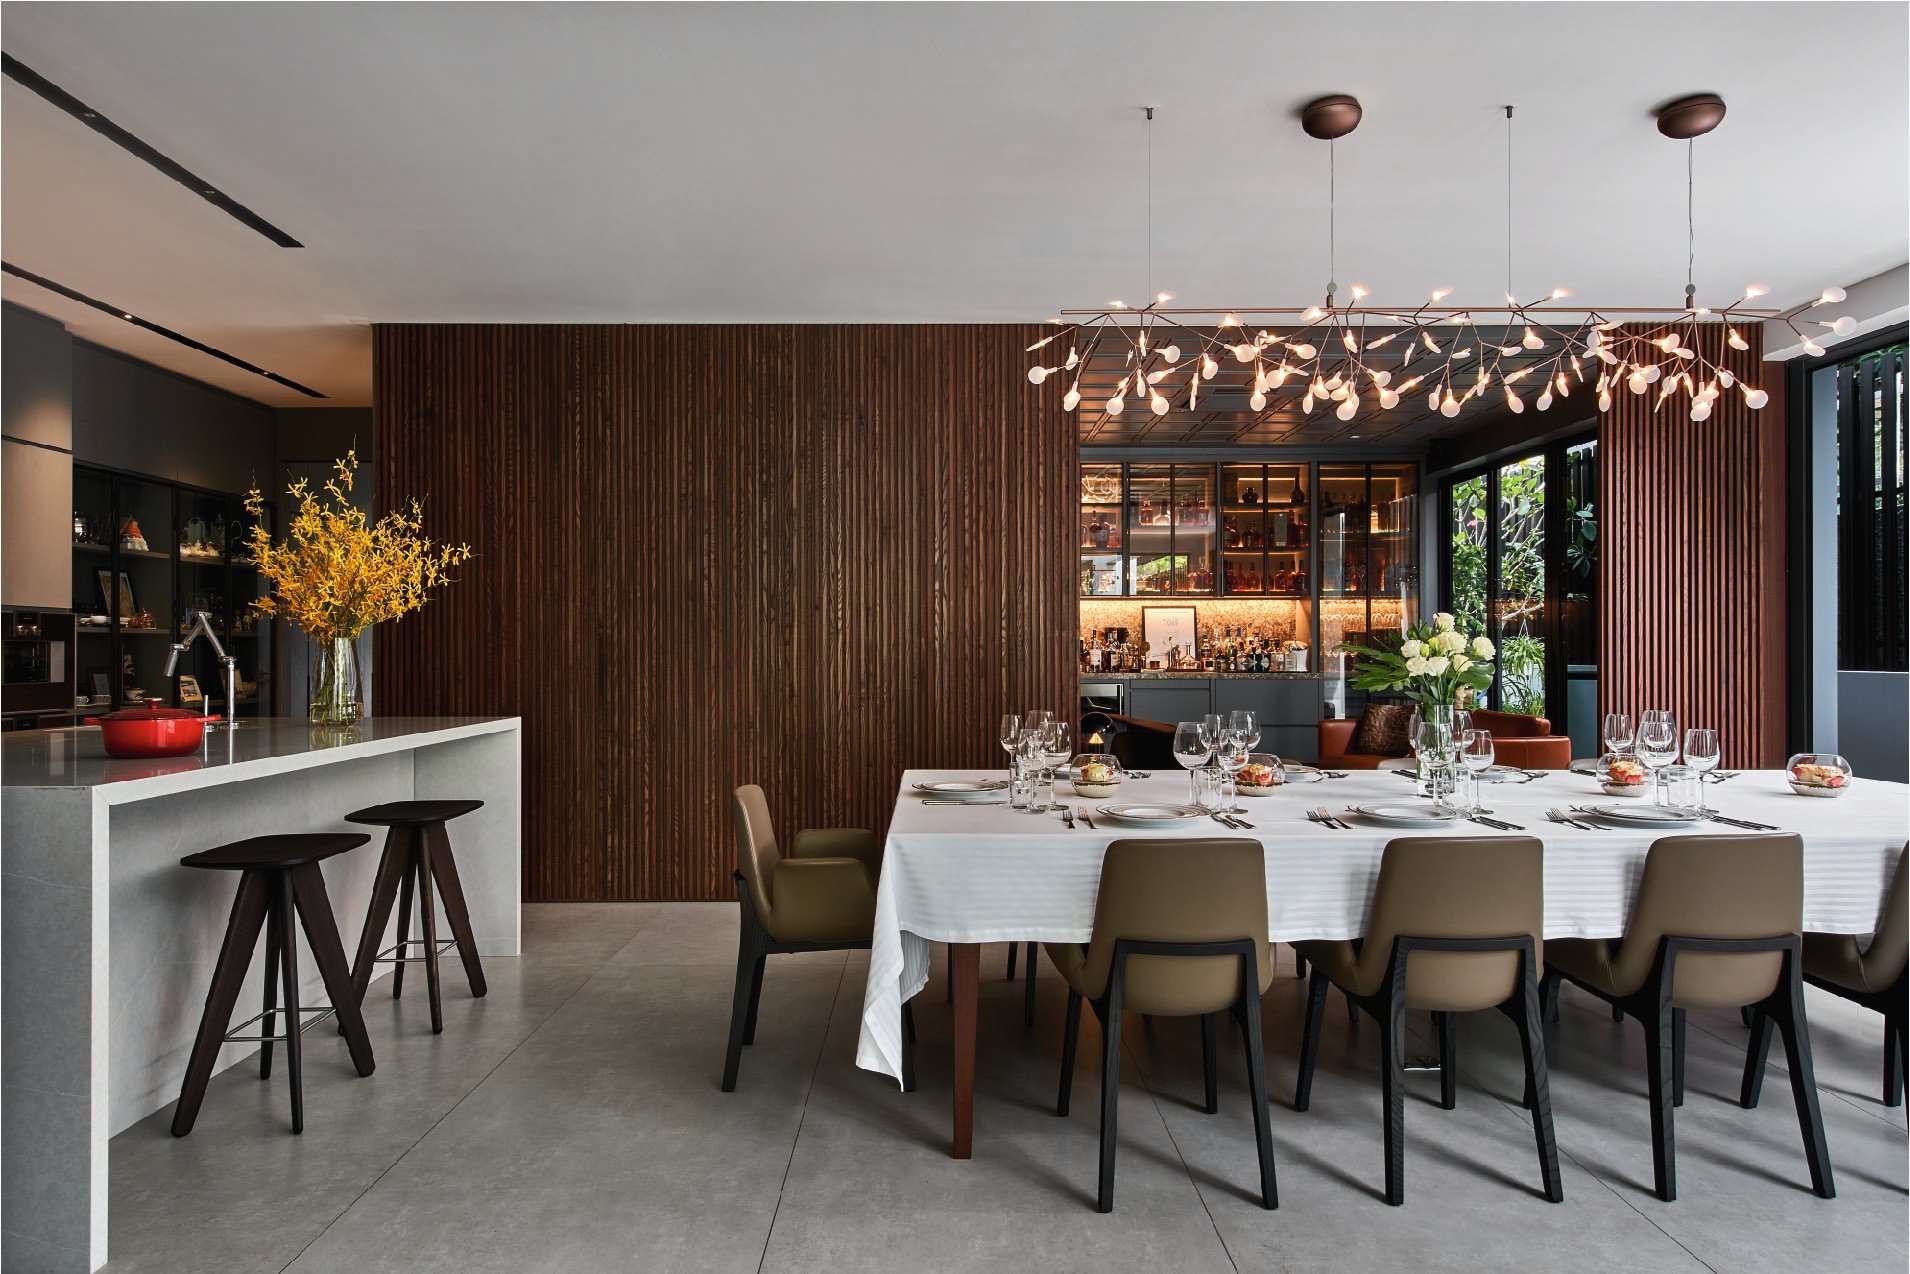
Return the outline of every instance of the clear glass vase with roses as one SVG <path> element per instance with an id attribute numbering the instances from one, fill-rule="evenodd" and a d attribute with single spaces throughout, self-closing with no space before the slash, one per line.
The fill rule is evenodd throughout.
<path id="1" fill-rule="evenodd" d="M 1420 719 L 1444 723 L 1451 737 L 1452 713 L 1460 702 L 1488 689 L 1494 681 L 1495 645 L 1482 633 L 1465 631 L 1451 613 L 1440 612 L 1428 623 L 1409 627 L 1401 632 L 1377 635 L 1369 644 L 1342 644 L 1335 649 L 1353 661 L 1352 685 L 1368 695 L 1395 695 L 1416 705 Z M 1418 761 L 1423 780 L 1430 759 L 1422 756 Z"/>

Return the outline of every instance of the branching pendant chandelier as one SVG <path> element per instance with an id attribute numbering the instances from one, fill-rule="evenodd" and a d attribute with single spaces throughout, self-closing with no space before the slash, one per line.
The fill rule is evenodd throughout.
<path id="1" fill-rule="evenodd" d="M 1306 307 L 1169 308 L 1173 295 L 1162 291 L 1138 309 L 1116 300 L 1098 309 L 1062 310 L 1057 331 L 1027 348 L 1040 359 L 1026 374 L 1033 385 L 1057 375 L 1069 379 L 1062 406 L 1074 412 L 1082 403 L 1081 374 L 1097 355 L 1125 352 L 1124 372 L 1100 407 L 1117 417 L 1136 399 L 1158 416 L 1177 405 L 1198 409 L 1204 388 L 1228 361 L 1250 372 L 1248 407 L 1258 415 L 1276 401 L 1297 403 L 1302 415 L 1328 410 L 1348 422 L 1369 404 L 1390 411 L 1409 395 L 1423 396 L 1427 409 L 1450 418 L 1476 402 L 1502 402 L 1509 411 L 1548 410 L 1556 399 L 1587 392 L 1605 412 L 1620 393 L 1654 396 L 1654 411 L 1671 404 L 1694 421 L 1705 421 L 1723 394 L 1738 393 L 1748 409 L 1762 408 L 1769 396 L 1727 367 L 1728 351 L 1750 349 L 1739 328 L 1756 322 L 1787 325 L 1811 356 L 1824 352 L 1807 327 L 1845 336 L 1855 328 L 1851 318 L 1817 319 L 1810 312 L 1846 299 L 1840 287 L 1787 311 L 1754 306 L 1766 289 L 1754 285 L 1720 309 L 1698 304 L 1696 296 L 1692 145 L 1721 121 L 1725 104 L 1713 95 L 1675 101 L 1657 114 L 1661 134 L 1687 143 L 1687 275 L 1684 306 L 1585 308 L 1559 305 L 1570 294 L 1562 287 L 1535 301 L 1520 302 L 1511 292 L 1512 107 L 1507 107 L 1507 283 L 1504 305 L 1449 306 L 1445 287 L 1414 307 L 1369 305 L 1365 287 L 1351 287 L 1352 305 L 1339 305 L 1337 282 L 1329 280 L 1323 304 Z M 1361 121 L 1361 106 L 1349 96 L 1313 101 L 1301 115 L 1304 130 L 1329 145 L 1329 273 L 1336 273 L 1336 175 L 1331 148 Z M 1151 293 L 1151 107 L 1147 108 L 1149 249 Z"/>

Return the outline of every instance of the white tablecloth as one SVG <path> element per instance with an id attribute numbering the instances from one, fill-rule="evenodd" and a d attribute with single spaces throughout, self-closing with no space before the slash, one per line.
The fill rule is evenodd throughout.
<path id="1" fill-rule="evenodd" d="M 1233 831 L 1208 818 L 1172 830 L 1133 830 L 1096 817 L 1097 829 L 1067 829 L 1056 814 L 1030 815 L 999 805 L 923 805 L 913 786 L 928 780 L 1001 776 L 1001 772 L 911 770 L 904 774 L 885 845 L 857 1064 L 900 1079 L 900 1004 L 926 986 L 931 942 L 1088 941 L 1102 858 L 1108 843 L 1124 837 L 1253 836 L 1266 848 L 1270 938 L 1275 941 L 1348 938 L 1363 934 L 1383 847 L 1392 838 L 1427 833 L 1358 825 L 1351 831 L 1331 830 L 1306 821 L 1305 811 L 1321 804 L 1340 814 L 1349 804 L 1412 801 L 1412 783 L 1389 772 L 1353 772 L 1343 779 L 1289 785 L 1270 797 L 1241 800 L 1254 831 Z M 1805 844 L 1804 928 L 1863 934 L 1874 930 L 1899 852 L 1910 836 L 1910 785 L 1859 780 L 1839 799 L 1812 799 L 1793 794 L 1778 771 L 1751 771 L 1705 789 L 1721 813 L 1802 833 Z M 1545 841 L 1545 937 L 1606 937 L 1622 935 L 1654 829 L 1586 831 L 1545 821 L 1547 807 L 1607 802 L 1590 777 L 1556 771 L 1530 783 L 1486 785 L 1486 807 Z M 1121 801 L 1188 802 L 1190 781 L 1182 771 L 1155 771 L 1150 779 L 1125 782 Z M 1064 783 L 1061 798 L 1079 813 L 1105 803 L 1074 796 Z M 1489 828 L 1461 822 L 1444 834 L 1492 834 Z M 1723 824 L 1703 824 L 1708 834 L 1738 831 Z"/>

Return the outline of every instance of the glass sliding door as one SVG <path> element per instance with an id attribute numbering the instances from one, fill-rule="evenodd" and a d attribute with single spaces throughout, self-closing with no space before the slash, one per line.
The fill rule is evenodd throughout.
<path id="1" fill-rule="evenodd" d="M 1495 510 L 1496 568 L 1494 573 L 1490 635 L 1499 649 L 1499 697 L 1502 710 L 1532 716 L 1546 716 L 1546 459 L 1541 454 L 1501 466 L 1497 472 Z"/>
<path id="2" fill-rule="evenodd" d="M 1555 725 L 1555 731 L 1571 734 L 1575 756 L 1593 756 L 1602 751 L 1597 726 L 1598 636 L 1598 491 L 1597 440 L 1591 439 L 1565 447 L 1563 455 L 1562 502 L 1562 568 L 1558 573 L 1557 638 L 1552 662 L 1554 697 L 1562 695 L 1564 727 Z"/>

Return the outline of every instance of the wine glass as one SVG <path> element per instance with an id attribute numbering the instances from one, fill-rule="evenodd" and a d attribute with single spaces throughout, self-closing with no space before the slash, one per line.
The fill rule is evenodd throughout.
<path id="1" fill-rule="evenodd" d="M 1028 729 L 1038 731 L 1055 718 L 1054 714 L 1047 710 L 1031 710 L 1025 714 L 1023 725 Z"/>
<path id="2" fill-rule="evenodd" d="M 1481 775 L 1492 767 L 1496 760 L 1495 740 L 1489 731 L 1469 728 L 1459 735 L 1459 753 L 1465 767 L 1471 776 L 1472 788 L 1469 812 L 1478 814 L 1483 804 L 1478 798 L 1478 784 Z"/>
<path id="3" fill-rule="evenodd" d="M 1237 804 L 1237 777 L 1248 763 L 1252 747 L 1238 731 L 1231 728 L 1223 731 L 1221 740 L 1215 754 L 1215 760 L 1226 777 L 1226 788 L 1223 805 L 1226 813 L 1245 813 L 1244 809 Z"/>
<path id="4" fill-rule="evenodd" d="M 1614 754 L 1623 754 L 1632 748 L 1635 738 L 1635 727 L 1629 714 L 1622 712 L 1612 712 L 1605 715 L 1603 729 L 1605 742 L 1607 751 Z"/>
<path id="5" fill-rule="evenodd" d="M 1462 739 L 1465 733 L 1473 728 L 1472 715 L 1470 711 L 1456 707 L 1453 714 L 1453 727 L 1455 739 Z"/>
<path id="6" fill-rule="evenodd" d="M 1207 745 L 1210 751 L 1218 746 L 1223 728 L 1223 718 L 1218 714 L 1209 713 L 1203 716 L 1200 722 L 1200 731 L 1202 739 Z"/>
<path id="7" fill-rule="evenodd" d="M 1707 813 L 1710 808 L 1705 786 L 1704 776 L 1717 768 L 1721 759 L 1721 750 L 1718 735 L 1714 728 L 1693 728 L 1686 731 L 1684 739 L 1684 754 L 1685 764 L 1698 774 L 1699 808 Z"/>
<path id="8" fill-rule="evenodd" d="M 1674 711 L 1667 709 L 1648 709 L 1640 714 L 1639 724 L 1640 732 L 1649 723 L 1658 722 L 1670 726 L 1675 734 L 1676 730 L 1676 721 Z"/>
<path id="9" fill-rule="evenodd" d="M 1234 710 L 1229 715 L 1227 728 L 1244 743 L 1249 752 L 1261 741 L 1261 735 L 1254 712 L 1247 710 Z"/>
<path id="10" fill-rule="evenodd" d="M 1639 759 L 1652 774 L 1654 787 L 1659 779 L 1659 772 L 1674 761 L 1678 754 L 1679 744 L 1675 723 L 1665 719 L 1641 720 L 1637 738 Z"/>
<path id="11" fill-rule="evenodd" d="M 1207 740 L 1204 723 L 1197 721 L 1185 721 L 1177 723 L 1172 747 L 1176 761 L 1190 772 L 1190 801 L 1197 803 L 1198 795 L 1191 772 L 1205 765 L 1212 754 L 1214 745 Z"/>
<path id="12" fill-rule="evenodd" d="M 1042 758 L 1048 773 L 1047 785 L 1051 801 L 1043 806 L 1044 810 L 1057 807 L 1052 797 L 1058 769 L 1066 765 L 1073 753 L 1072 725 L 1065 721 L 1051 721 L 1042 728 L 1041 737 Z"/>
<path id="13" fill-rule="evenodd" d="M 1022 728 L 1022 717 L 1018 714 L 1004 714 L 1000 720 L 998 739 L 1001 746 L 1011 759 L 1010 780 L 1013 778 L 1012 761 Z"/>

